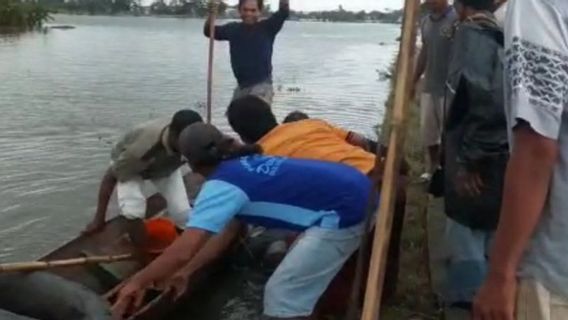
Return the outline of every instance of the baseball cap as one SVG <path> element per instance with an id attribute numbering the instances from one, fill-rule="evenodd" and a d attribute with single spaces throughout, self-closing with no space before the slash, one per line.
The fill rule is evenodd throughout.
<path id="1" fill-rule="evenodd" d="M 219 147 L 225 140 L 224 136 L 214 125 L 203 123 L 194 123 L 182 131 L 178 142 L 180 151 L 190 164 L 210 165 L 218 163 L 222 158 Z"/>

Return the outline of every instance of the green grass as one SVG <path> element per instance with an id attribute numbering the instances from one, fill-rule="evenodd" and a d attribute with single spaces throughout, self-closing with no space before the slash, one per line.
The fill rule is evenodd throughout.
<path id="1" fill-rule="evenodd" d="M 18 30 L 28 30 L 40 28 L 43 24 L 51 19 L 49 11 L 42 6 L 35 2 L 15 0 L 0 0 L 0 30 L 5 30 L 9 31 Z"/>
<path id="2" fill-rule="evenodd" d="M 424 171 L 424 160 L 420 138 L 419 125 L 419 109 L 414 102 L 410 104 L 404 127 L 407 131 L 405 138 L 404 156 L 410 167 L 410 175 L 411 179 L 408 190 L 405 221 L 401 246 L 401 256 L 398 287 L 394 299 L 382 308 L 382 319 L 386 320 L 425 319 L 440 319 L 440 311 L 436 307 L 436 302 L 430 281 L 426 211 L 428 199 L 424 186 L 416 178 Z M 386 142 L 390 133 L 393 105 L 395 76 L 391 81 L 391 93 L 387 102 L 384 122 L 379 126 L 381 141 Z M 393 63 L 392 70 L 395 70 L 396 63 Z"/>

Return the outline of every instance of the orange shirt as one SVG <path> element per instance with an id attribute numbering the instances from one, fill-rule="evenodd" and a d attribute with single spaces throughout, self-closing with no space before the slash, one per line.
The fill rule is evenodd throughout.
<path id="1" fill-rule="evenodd" d="M 375 156 L 359 147 L 352 145 L 347 142 L 348 132 L 344 130 L 334 127 L 324 121 L 315 119 L 304 120 L 280 125 L 272 130 L 258 142 L 263 149 L 264 154 L 268 155 L 297 158 L 310 159 L 342 163 L 356 168 L 367 175 L 373 168 L 375 164 Z"/>

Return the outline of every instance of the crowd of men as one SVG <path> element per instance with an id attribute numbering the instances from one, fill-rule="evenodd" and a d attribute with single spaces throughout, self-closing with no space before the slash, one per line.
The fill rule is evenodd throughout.
<path id="1" fill-rule="evenodd" d="M 422 133 L 429 168 L 422 178 L 431 182 L 444 198 L 447 220 L 448 282 L 446 300 L 451 306 L 471 311 L 475 320 L 568 320 L 568 196 L 568 124 L 564 115 L 568 104 L 568 3 L 564 0 L 456 0 L 452 6 L 445 0 L 424 0 L 431 13 L 420 22 L 423 45 L 417 63 L 415 81 L 425 78 L 420 100 Z M 244 223 L 300 233 L 265 287 L 264 314 L 271 319 L 309 319 L 321 295 L 358 247 L 370 224 L 368 218 L 377 206 L 380 159 L 375 156 L 377 143 L 300 112 L 291 113 L 280 125 L 272 111 L 272 47 L 290 12 L 288 0 L 281 0 L 279 10 L 267 19 L 261 19 L 263 0 L 240 0 L 239 5 L 242 21 L 214 27 L 214 34 L 210 34 L 210 20 L 204 24 L 205 36 L 230 42 L 231 62 L 238 85 L 226 113 L 229 124 L 242 140 L 238 142 L 204 121 L 192 110 L 180 110 L 172 118 L 145 123 L 131 130 L 113 147 L 110 166 L 101 184 L 97 214 L 85 232 L 96 232 L 104 227 L 107 207 L 115 187 L 122 216 L 128 219 L 127 230 L 133 242 L 146 247 L 149 238 L 144 223 L 147 206 L 142 186 L 151 181 L 167 201 L 167 211 L 181 236 L 122 289 L 112 310 L 119 318 L 140 305 L 147 289 L 160 282 L 180 293 L 191 274 L 222 253 Z M 186 164 L 206 180 L 192 207 L 188 199 L 180 168 Z"/>
<path id="2" fill-rule="evenodd" d="M 421 25 L 424 45 L 417 65 L 416 81 L 425 70 L 424 89 L 420 104 L 424 145 L 428 153 L 430 166 L 423 178 L 431 180 L 431 189 L 444 197 L 447 220 L 446 233 L 448 264 L 446 302 L 455 307 L 471 311 L 474 320 L 512 319 L 529 320 L 568 319 L 568 266 L 566 246 L 568 221 L 567 200 L 563 197 L 568 177 L 565 167 L 567 161 L 565 112 L 568 106 L 567 78 L 568 74 L 568 2 L 559 0 L 456 0 L 453 7 L 445 0 L 425 0 L 431 12 Z"/>

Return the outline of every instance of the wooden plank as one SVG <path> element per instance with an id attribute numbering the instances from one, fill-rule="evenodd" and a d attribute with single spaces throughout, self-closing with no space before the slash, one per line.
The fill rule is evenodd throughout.
<path id="1" fill-rule="evenodd" d="M 405 128 L 405 122 L 412 84 L 414 54 L 416 43 L 416 34 L 418 11 L 420 0 L 405 0 L 404 19 L 399 57 L 399 61 L 395 86 L 395 93 L 392 126 L 386 162 L 381 195 L 381 201 L 378 214 L 372 254 L 363 309 L 362 320 L 374 320 L 379 319 L 381 301 L 387 253 L 388 249 L 396 196 L 397 179 L 404 142 Z"/>
<path id="2" fill-rule="evenodd" d="M 206 119 L 207 123 L 211 123 L 212 119 L 212 115 L 213 83 L 213 74 L 214 56 L 215 30 L 215 26 L 217 7 L 217 0 L 211 0 L 209 4 L 210 5 L 209 28 L 209 48 L 208 67 L 207 90 L 207 110 Z"/>

